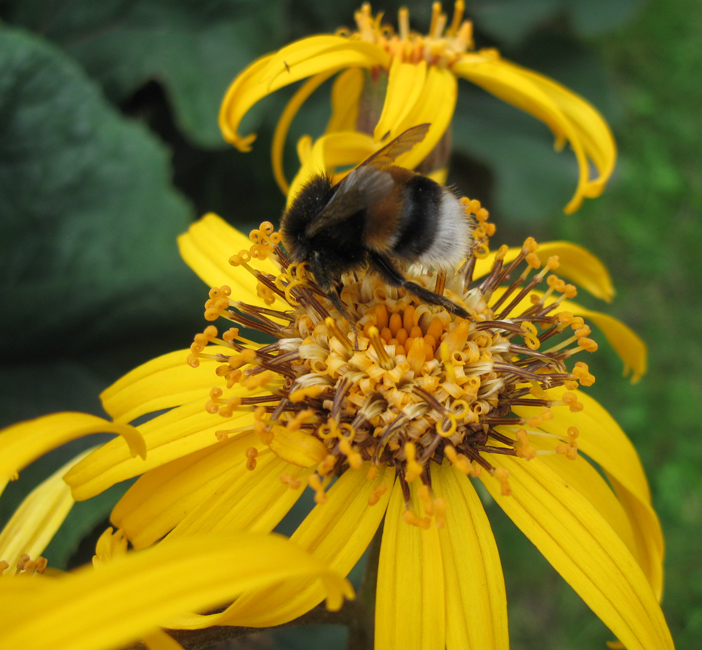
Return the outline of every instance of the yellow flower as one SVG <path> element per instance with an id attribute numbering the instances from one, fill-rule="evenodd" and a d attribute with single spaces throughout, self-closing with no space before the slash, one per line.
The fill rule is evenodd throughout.
<path id="1" fill-rule="evenodd" d="M 464 1 L 457 0 L 450 25 L 438 2 L 434 2 L 432 22 L 426 37 L 410 30 L 408 9 L 400 9 L 398 33 L 382 23 L 382 13 L 374 18 L 367 3 L 356 14 L 357 32 L 340 30 L 334 35 L 320 35 L 302 39 L 254 62 L 237 77 L 228 90 L 220 110 L 220 126 L 225 139 L 242 151 L 250 150 L 255 134 L 242 136 L 238 132 L 242 119 L 251 107 L 265 96 L 289 84 L 306 79 L 289 103 L 278 124 L 273 143 L 273 168 L 278 183 L 289 198 L 307 177 L 310 170 L 303 168 L 290 189 L 282 171 L 282 153 L 290 123 L 304 101 L 325 81 L 338 74 L 332 92 L 332 115 L 320 145 L 327 149 L 326 161 L 332 160 L 332 167 L 358 163 L 386 139 L 395 137 L 411 126 L 428 122 L 434 125 L 425 141 L 399 159 L 398 164 L 413 170 L 436 148 L 450 126 L 457 95 L 457 78 L 464 78 L 544 122 L 555 135 L 557 150 L 569 143 L 578 160 L 579 176 L 576 192 L 564 210 L 569 213 L 578 209 L 584 199 L 600 196 L 611 174 L 616 160 L 616 146 L 605 120 L 587 101 L 549 78 L 505 60 L 493 49 L 473 50 L 472 23 L 462 20 Z M 308 141 L 302 141 L 300 147 L 309 147 Z M 334 160 L 335 151 L 343 160 Z M 374 93 L 381 93 L 377 102 Z"/>
<path id="2" fill-rule="evenodd" d="M 492 227 L 478 201 L 464 201 L 465 209 L 477 219 L 477 253 L 451 277 L 422 274 L 417 281 L 464 305 L 474 320 L 463 320 L 362 273 L 345 277 L 341 295 L 356 323 L 354 328 L 341 318 L 302 267 L 290 263 L 269 223 L 247 238 L 210 214 L 179 239 L 184 260 L 212 287 L 205 317 L 235 324 L 220 334 L 213 325 L 196 337 L 190 351 L 173 352 L 135 369 L 102 394 L 104 407 L 119 424 L 165 408 L 170 410 L 137 427 L 147 446 L 146 460 L 132 458 L 121 440 L 108 443 L 77 464 L 65 477 L 76 499 L 90 498 L 118 481 L 141 475 L 113 510 L 112 521 L 137 549 L 197 536 L 237 531 L 268 532 L 278 524 L 309 484 L 317 502 L 290 540 L 344 576 L 356 564 L 384 521 L 377 587 L 376 648 L 508 647 L 506 600 L 498 550 L 474 482 L 479 482 L 627 648 L 665 649 L 674 647 L 660 608 L 663 542 L 643 471 L 632 444 L 606 411 L 577 387 L 595 381 L 581 358 L 597 348 L 581 315 L 596 321 L 635 375 L 645 370 L 645 349 L 624 324 L 574 304 L 575 288 L 556 276 L 585 279 L 594 293 L 608 297 L 612 285 L 597 258 L 567 242 L 539 248 L 531 238 L 520 249 L 487 252 Z M 301 578 L 276 588 L 244 594 L 221 615 L 179 617 L 175 623 L 183 628 L 225 625 L 271 626 L 292 620 L 314 607 L 325 595 L 320 585 Z M 247 339 L 240 327 L 260 330 L 270 341 L 263 344 Z"/>

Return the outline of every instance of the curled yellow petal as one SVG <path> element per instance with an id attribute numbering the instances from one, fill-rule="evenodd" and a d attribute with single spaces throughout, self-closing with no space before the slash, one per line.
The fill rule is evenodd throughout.
<path id="1" fill-rule="evenodd" d="M 129 425 L 111 422 L 93 415 L 74 412 L 66 412 L 44 416 L 10 426 L 0 433 L 0 479 L 12 479 L 24 467 L 47 452 L 69 441 L 95 433 L 115 433 L 121 436 L 125 442 L 119 441 L 120 445 L 128 444 L 123 450 L 128 450 L 131 457 L 139 455 L 142 459 L 147 455 L 144 441 L 137 429 Z"/>
<path id="2" fill-rule="evenodd" d="M 181 539 L 146 550 L 127 554 L 95 569 L 88 567 L 76 570 L 69 577 L 54 579 L 35 579 L 13 578 L 0 581 L 0 621 L 4 647 L 28 650 L 104 650 L 121 647 L 164 626 L 177 617 L 190 611 L 206 610 L 229 602 L 244 591 L 265 589 L 292 580 L 305 580 L 323 585 L 323 593 L 330 605 L 338 608 L 352 590 L 348 582 L 320 561 L 279 536 L 240 533 Z"/>
<path id="3" fill-rule="evenodd" d="M 616 148 L 612 134 L 603 118 L 587 101 L 548 78 L 501 59 L 496 51 L 489 50 L 464 55 L 451 67 L 456 74 L 467 79 L 503 100 L 532 115 L 546 124 L 556 136 L 556 145 L 559 149 L 567 139 L 575 153 L 579 167 L 579 179 L 575 194 L 564 210 L 569 214 L 578 209 L 584 199 L 599 196 L 611 174 L 616 160 Z M 590 162 L 597 169 L 598 177 L 590 179 Z"/>
<path id="4" fill-rule="evenodd" d="M 219 113 L 219 122 L 224 138 L 242 151 L 249 151 L 255 135 L 239 136 L 238 129 L 242 119 L 252 106 L 265 96 L 287 85 L 321 73 L 355 67 L 370 67 L 377 65 L 388 68 L 390 55 L 374 44 L 351 40 L 338 36 L 323 35 L 306 38 L 291 44 L 276 53 L 262 58 L 252 64 L 237 77 L 226 93 Z"/>

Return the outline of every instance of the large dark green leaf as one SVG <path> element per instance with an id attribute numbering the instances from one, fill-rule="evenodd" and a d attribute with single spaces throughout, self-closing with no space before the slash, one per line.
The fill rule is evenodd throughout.
<path id="1" fill-rule="evenodd" d="M 0 329 L 4 359 L 26 359 L 30 347 L 36 361 L 69 350 L 84 350 L 131 340 L 140 332 L 179 319 L 187 305 L 191 317 L 201 301 L 198 283 L 179 258 L 174 238 L 187 228 L 191 215 L 189 206 L 171 186 L 169 156 L 164 147 L 142 127 L 121 117 L 105 100 L 100 91 L 74 62 L 54 47 L 24 33 L 5 29 L 0 30 L 0 269 L 0 301 L 4 306 Z"/>
<path id="2" fill-rule="evenodd" d="M 151 79 L 163 84 L 172 103 L 179 126 L 199 144 L 209 146 L 224 145 L 217 126 L 217 113 L 223 95 L 231 80 L 247 65 L 260 55 L 276 48 L 282 44 L 275 36 L 285 27 L 281 12 L 282 0 L 209 0 L 205 1 L 189 0 L 74 0 L 70 2 L 54 0 L 16 0 L 6 3 L 5 14 L 8 20 L 37 32 L 58 44 L 83 65 L 90 75 L 101 83 L 108 97 L 119 103 Z"/>

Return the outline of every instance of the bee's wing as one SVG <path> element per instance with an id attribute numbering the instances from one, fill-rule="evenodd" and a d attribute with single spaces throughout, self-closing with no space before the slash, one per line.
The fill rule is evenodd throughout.
<path id="1" fill-rule="evenodd" d="M 425 123 L 409 128 L 385 146 L 373 154 L 362 163 L 361 166 L 372 165 L 379 168 L 386 167 L 390 165 L 401 155 L 412 149 L 415 145 L 423 141 L 431 125 L 430 123 Z"/>
<path id="2" fill-rule="evenodd" d="M 355 213 L 365 209 L 386 197 L 394 187 L 394 180 L 390 174 L 372 166 L 361 166 L 354 169 L 339 183 L 338 188 L 330 200 L 322 210 L 307 226 L 304 234 L 309 238 L 315 235 L 323 229 L 343 221 Z"/>

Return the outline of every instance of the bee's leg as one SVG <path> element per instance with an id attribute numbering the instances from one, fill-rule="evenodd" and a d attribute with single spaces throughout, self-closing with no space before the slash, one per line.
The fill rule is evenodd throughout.
<path id="1" fill-rule="evenodd" d="M 445 297 L 429 290 L 416 283 L 409 280 L 402 275 L 394 266 L 391 260 L 384 256 L 374 251 L 369 253 L 369 257 L 372 268 L 389 284 L 393 286 L 403 287 L 421 299 L 429 303 L 442 306 L 449 312 L 466 319 L 472 320 L 467 311 L 462 307 Z"/>
<path id="2" fill-rule="evenodd" d="M 340 313 L 344 317 L 351 327 L 353 331 L 355 340 L 355 350 L 358 351 L 358 332 L 355 321 L 349 314 L 336 289 L 332 287 L 327 294 L 330 300 Z"/>

